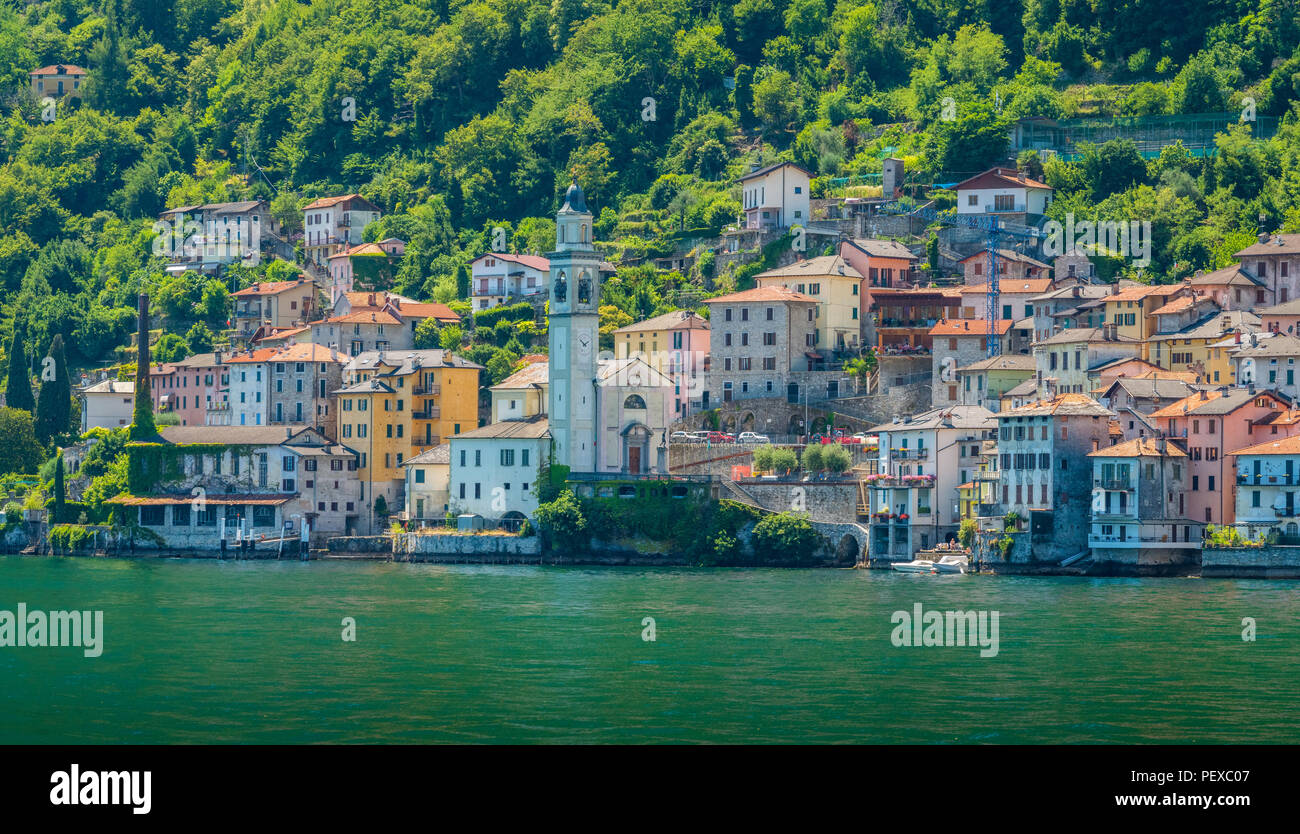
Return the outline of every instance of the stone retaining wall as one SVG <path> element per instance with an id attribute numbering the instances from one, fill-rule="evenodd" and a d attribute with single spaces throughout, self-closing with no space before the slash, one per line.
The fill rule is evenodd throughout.
<path id="1" fill-rule="evenodd" d="M 498 561 L 539 562 L 542 551 L 540 537 L 533 536 L 463 533 L 432 533 L 426 534 L 407 533 L 398 535 L 393 545 L 394 560 L 419 562 Z"/>
<path id="2" fill-rule="evenodd" d="M 393 549 L 392 535 L 373 536 L 334 537 L 327 539 L 327 549 L 332 553 L 391 553 Z"/>
<path id="3" fill-rule="evenodd" d="M 1207 577 L 1300 578 L 1300 546 L 1275 545 L 1256 548 L 1207 548 L 1202 551 L 1201 562 L 1201 576 Z"/>

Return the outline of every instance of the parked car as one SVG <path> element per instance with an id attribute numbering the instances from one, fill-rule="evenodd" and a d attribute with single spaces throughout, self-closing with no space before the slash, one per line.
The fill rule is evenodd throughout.
<path id="1" fill-rule="evenodd" d="M 771 442 L 769 437 L 755 432 L 748 432 L 741 432 L 737 439 L 737 443 L 750 444 L 768 444 Z"/>
<path id="2" fill-rule="evenodd" d="M 707 433 L 706 441 L 710 443 L 734 443 L 736 439 L 734 436 L 728 433 L 716 431 L 711 431 Z"/>
<path id="3" fill-rule="evenodd" d="M 675 431 L 669 436 L 670 443 L 693 443 L 698 442 L 697 438 L 691 433 L 683 431 Z"/>

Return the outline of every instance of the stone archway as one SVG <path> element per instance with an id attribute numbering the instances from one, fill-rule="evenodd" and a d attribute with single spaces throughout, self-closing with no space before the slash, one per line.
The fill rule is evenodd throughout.
<path id="1" fill-rule="evenodd" d="M 739 427 L 741 431 L 754 431 L 756 419 L 753 412 L 748 412 L 741 418 Z"/>
<path id="2" fill-rule="evenodd" d="M 518 511 L 511 511 L 504 514 L 498 522 L 498 526 L 502 529 L 511 532 L 517 532 L 527 520 L 527 517 L 522 513 Z"/>
<path id="3" fill-rule="evenodd" d="M 803 419 L 802 414 L 792 413 L 788 421 L 786 435 L 798 435 L 803 434 Z"/>
<path id="4" fill-rule="evenodd" d="M 623 438 L 622 468 L 624 473 L 633 474 L 642 474 L 649 473 L 654 463 L 650 456 L 650 447 L 653 434 L 647 426 L 641 423 L 633 423 L 623 430 L 622 434 Z"/>
<path id="5" fill-rule="evenodd" d="M 835 562 L 837 566 L 850 567 L 858 564 L 861 554 L 861 550 L 858 540 L 851 534 L 845 533 L 836 547 L 835 556 Z"/>
<path id="6" fill-rule="evenodd" d="M 737 415 L 733 413 L 720 415 L 720 425 L 723 432 L 734 433 L 736 429 Z"/>

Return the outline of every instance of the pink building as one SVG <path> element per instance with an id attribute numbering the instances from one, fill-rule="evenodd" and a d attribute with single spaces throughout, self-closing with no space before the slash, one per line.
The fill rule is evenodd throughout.
<path id="1" fill-rule="evenodd" d="M 615 330 L 613 334 L 615 357 L 619 359 L 640 358 L 672 381 L 675 390 L 668 399 L 671 404 L 673 420 L 681 420 L 693 411 L 692 403 L 700 400 L 710 353 L 710 336 L 709 321 L 690 311 L 678 310 Z"/>
<path id="2" fill-rule="evenodd" d="M 1183 445 L 1188 454 L 1191 478 L 1187 485 L 1187 518 L 1217 524 L 1229 524 L 1235 522 L 1236 458 L 1231 452 L 1264 442 L 1273 437 L 1285 437 L 1300 434 L 1300 424 L 1288 418 L 1289 404 L 1271 391 L 1257 391 L 1252 388 L 1222 388 L 1215 390 L 1197 392 L 1149 415 L 1164 435 Z"/>
<path id="3" fill-rule="evenodd" d="M 175 363 L 154 365 L 150 372 L 150 396 L 156 413 L 168 412 L 177 415 L 182 426 L 229 425 L 228 382 L 228 368 L 224 365 L 220 354 L 207 353 L 193 356 Z"/>

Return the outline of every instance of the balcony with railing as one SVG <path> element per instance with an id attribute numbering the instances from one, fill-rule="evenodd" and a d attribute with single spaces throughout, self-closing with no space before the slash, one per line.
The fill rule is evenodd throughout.
<path id="1" fill-rule="evenodd" d="M 428 436 L 412 438 L 412 445 L 419 447 L 431 447 L 439 445 L 441 442 L 441 438 L 436 435 L 430 435 Z"/>
<path id="2" fill-rule="evenodd" d="M 441 394 L 441 385 L 434 383 L 426 383 L 421 385 L 417 385 L 412 388 L 412 394 L 415 396 L 435 396 Z"/>
<path id="3" fill-rule="evenodd" d="M 1260 473 L 1238 473 L 1236 482 L 1240 485 L 1262 485 L 1285 486 L 1300 486 L 1300 475 L 1292 474 L 1271 475 Z"/>
<path id="4" fill-rule="evenodd" d="M 891 448 L 890 453 L 891 457 L 901 460 L 927 460 L 929 455 L 929 450 L 925 448 L 916 448 L 912 449 L 904 448 Z"/>
<path id="5" fill-rule="evenodd" d="M 1094 485 L 1106 490 L 1117 491 L 1131 491 L 1134 487 L 1133 482 L 1128 478 L 1094 478 Z"/>
<path id="6" fill-rule="evenodd" d="M 428 406 L 423 409 L 412 412 L 412 418 L 416 420 L 435 420 L 440 419 L 441 411 L 439 407 Z"/>

